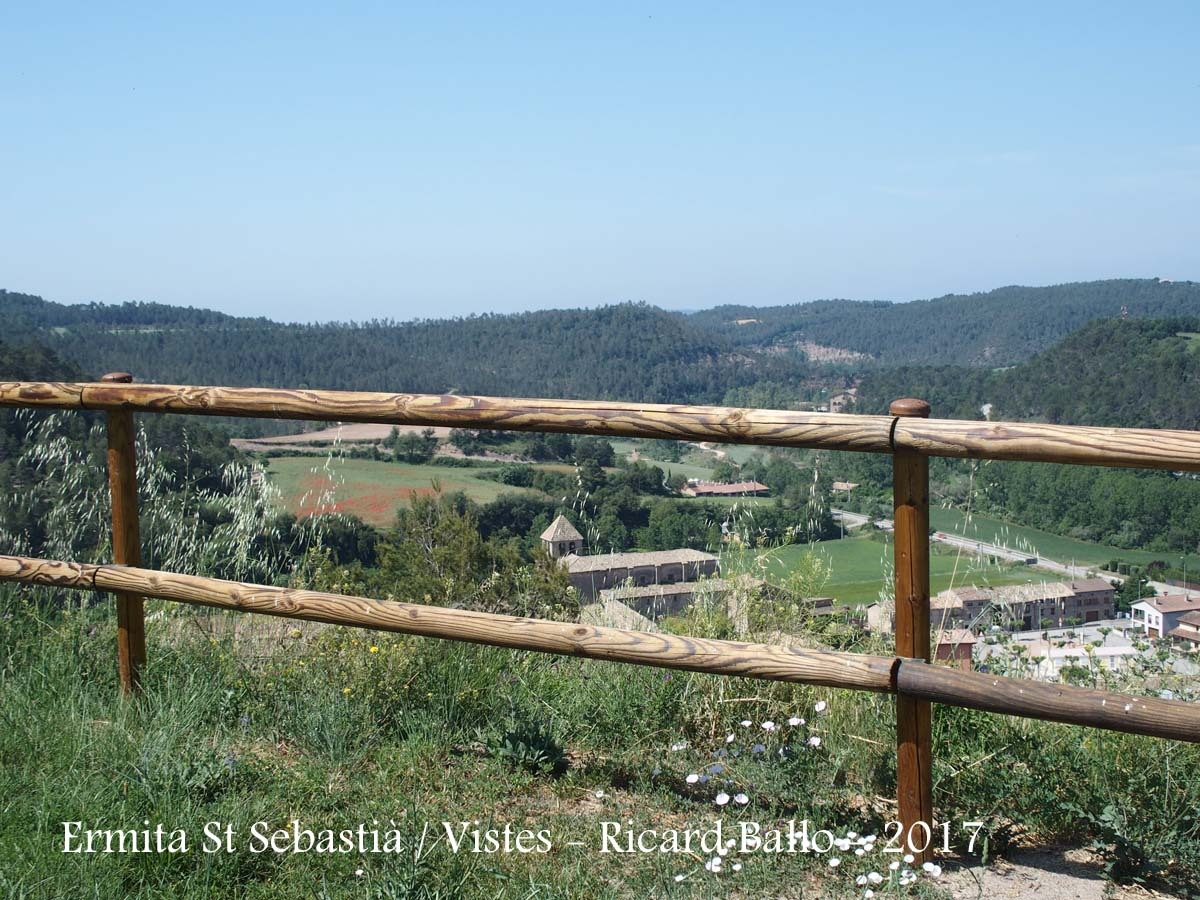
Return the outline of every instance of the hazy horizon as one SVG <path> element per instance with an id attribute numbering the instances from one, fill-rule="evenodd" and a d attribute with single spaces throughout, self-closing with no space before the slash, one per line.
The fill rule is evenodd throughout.
<path id="1" fill-rule="evenodd" d="M 1030 289 L 1048 288 L 1068 284 L 1088 283 L 1112 280 L 1159 280 L 1192 283 L 1194 279 L 1183 278 L 1165 279 L 1160 276 L 1115 276 L 1108 279 L 1087 279 L 1077 282 L 1058 282 L 1051 284 L 1002 284 L 979 291 L 959 292 L 945 292 L 925 297 L 914 297 L 898 299 L 885 297 L 817 297 L 776 304 L 758 304 L 746 301 L 734 303 L 718 302 L 709 306 L 668 308 L 654 304 L 648 304 L 664 311 L 687 315 L 699 313 L 726 306 L 734 306 L 767 309 L 821 302 L 877 303 L 882 302 L 901 304 L 939 299 L 943 297 L 985 295 L 995 291 L 1009 288 Z M 369 321 L 373 319 L 392 319 L 399 324 L 423 320 L 445 320 L 489 314 L 514 315 L 537 312 L 591 310 L 637 301 L 618 300 L 587 305 L 560 305 L 510 311 L 482 310 L 470 312 L 404 318 L 380 316 L 361 319 L 351 318 L 322 318 L 300 319 L 269 315 L 251 310 L 225 310 L 215 305 L 199 304 L 166 304 L 226 313 L 231 316 L 247 318 L 266 318 L 281 324 L 331 324 Z M 104 305 L 118 305 L 129 302 L 163 303 L 149 298 L 109 301 L 95 300 L 66 300 L 46 296 L 34 290 L 15 289 L 10 286 L 0 285 L 0 290 L 37 296 L 46 301 L 72 306 L 100 303 Z"/>

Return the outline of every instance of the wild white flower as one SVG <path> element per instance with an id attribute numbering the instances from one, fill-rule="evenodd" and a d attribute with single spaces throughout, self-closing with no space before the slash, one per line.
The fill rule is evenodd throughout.
<path id="1" fill-rule="evenodd" d="M 904 854 L 902 858 L 905 864 L 912 864 L 915 860 L 914 854 L 908 853 L 910 854 Z"/>
<path id="2" fill-rule="evenodd" d="M 788 719 L 788 725 L 793 727 L 797 727 L 804 724 L 804 719 L 796 716 L 793 716 Z"/>
<path id="3" fill-rule="evenodd" d="M 700 777 L 697 773 L 688 774 L 685 780 L 687 784 L 694 784 L 698 782 Z"/>
<path id="4" fill-rule="evenodd" d="M 743 868 L 742 863 L 734 863 L 731 867 L 733 871 L 738 872 Z"/>
<path id="5" fill-rule="evenodd" d="M 724 806 L 729 802 L 730 798 L 728 794 L 723 791 L 716 795 L 714 802 L 719 806 Z"/>
<path id="6" fill-rule="evenodd" d="M 823 713 L 827 708 L 827 704 L 825 700 L 821 700 L 814 705 L 814 709 L 816 713 Z"/>
<path id="7" fill-rule="evenodd" d="M 731 743 L 735 740 L 735 735 L 731 733 L 726 736 L 725 740 L 726 744 Z"/>
<path id="8" fill-rule="evenodd" d="M 605 797 L 605 792 L 602 790 L 598 790 L 595 792 L 595 796 L 597 799 L 601 799 Z"/>
<path id="9" fill-rule="evenodd" d="M 764 731 L 771 732 L 776 731 L 776 726 L 774 722 L 770 720 L 761 723 L 761 727 Z"/>
<path id="10" fill-rule="evenodd" d="M 812 747 L 819 747 L 821 744 L 821 738 L 815 735 L 811 736 L 807 739 L 807 744 Z"/>
<path id="11" fill-rule="evenodd" d="M 360 877 L 364 875 L 364 870 L 361 868 L 359 868 L 355 870 L 355 875 Z"/>
<path id="12" fill-rule="evenodd" d="M 867 878 L 871 884 L 880 884 L 885 878 L 878 872 L 873 871 L 868 873 Z"/>
<path id="13" fill-rule="evenodd" d="M 677 742 L 671 745 L 671 751 L 681 751 L 687 749 L 689 745 L 686 740 Z"/>
<path id="14" fill-rule="evenodd" d="M 833 868 L 839 867 L 841 860 L 837 857 L 833 857 L 828 860 L 828 865 Z"/>
<path id="15" fill-rule="evenodd" d="M 749 801 L 749 797 L 745 793 L 739 792 L 734 796 L 734 800 L 737 804 L 742 805 L 746 805 Z"/>
<path id="16" fill-rule="evenodd" d="M 863 897 L 868 899 L 874 897 L 874 891 L 868 888 L 864 893 Z"/>
<path id="17" fill-rule="evenodd" d="M 753 723 L 749 720 L 747 719 L 740 721 L 740 725 L 743 727 L 749 727 Z"/>
<path id="18" fill-rule="evenodd" d="M 900 861 L 892 861 L 889 865 L 889 870 L 895 871 L 899 869 L 900 865 Z"/>
<path id="19" fill-rule="evenodd" d="M 675 883 L 682 882 L 686 876 L 682 874 L 678 874 L 674 876 Z"/>
<path id="20" fill-rule="evenodd" d="M 854 851 L 855 855 L 860 857 L 866 854 L 866 850 L 862 847 L 857 847 Z"/>
<path id="21" fill-rule="evenodd" d="M 861 875 L 856 878 L 856 884 L 859 886 L 865 886 L 868 882 L 866 875 Z"/>

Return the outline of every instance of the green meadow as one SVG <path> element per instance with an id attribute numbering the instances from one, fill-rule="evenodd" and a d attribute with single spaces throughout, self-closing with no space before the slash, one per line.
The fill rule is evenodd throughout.
<path id="1" fill-rule="evenodd" d="M 789 545 L 765 552 L 755 551 L 754 556 L 764 556 L 766 572 L 778 576 L 794 571 L 805 555 L 811 552 L 825 564 L 829 577 L 819 589 L 818 594 L 834 597 L 841 605 L 852 606 L 876 602 L 885 583 L 890 585 L 892 577 L 893 546 L 887 534 L 857 534 L 846 538 L 815 543 L 808 545 Z M 982 564 L 967 554 L 935 545 L 931 548 L 930 567 L 931 592 L 936 593 L 951 587 L 1016 584 L 1055 579 L 1052 575 L 1025 566 Z M 749 564 L 748 554 L 737 560 L 736 565 Z"/>
<path id="2" fill-rule="evenodd" d="M 1091 566 L 1102 565 L 1115 558 L 1133 563 L 1144 564 L 1154 560 L 1163 560 L 1172 565 L 1180 565 L 1181 554 L 1126 549 L 1074 539 L 972 513 L 969 517 L 958 509 L 932 509 L 930 514 L 931 526 L 936 530 L 1014 549 L 1029 549 L 1031 553 L 1057 562 L 1082 564 Z M 1200 554 L 1187 554 L 1187 567 L 1200 573 Z"/>

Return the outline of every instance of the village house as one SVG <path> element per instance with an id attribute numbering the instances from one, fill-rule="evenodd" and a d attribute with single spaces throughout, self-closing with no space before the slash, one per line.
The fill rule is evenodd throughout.
<path id="1" fill-rule="evenodd" d="M 1200 610 L 1187 612 L 1180 616 L 1176 627 L 1167 632 L 1168 636 L 1186 644 L 1190 644 L 1194 650 L 1200 647 Z"/>
<path id="2" fill-rule="evenodd" d="M 850 391 L 842 392 L 829 397 L 828 411 L 832 413 L 841 413 L 845 412 L 853 406 L 855 400 L 854 391 Z"/>
<path id="3" fill-rule="evenodd" d="M 965 671 L 971 671 L 973 651 L 976 639 L 972 632 L 967 629 L 959 628 L 937 631 L 933 645 L 934 649 L 933 656 L 934 660 L 953 664 Z"/>
<path id="4" fill-rule="evenodd" d="M 972 628 L 996 624 L 1011 630 L 1031 630 L 1094 622 L 1115 617 L 1115 587 L 1104 579 L 1093 578 L 1066 582 L 1048 582 L 987 588 L 961 588 L 944 591 L 931 601 L 931 619 L 938 624 L 942 618 L 962 626 Z"/>
<path id="5" fill-rule="evenodd" d="M 1113 640 L 1108 641 L 1061 638 L 1044 639 L 1031 634 L 1017 639 L 1015 646 L 1023 647 L 1023 655 L 1029 666 L 1029 676 L 1041 680 L 1057 680 L 1065 668 L 1074 668 L 1094 671 L 1105 669 L 1112 671 L 1121 671 L 1139 657 L 1139 651 L 1127 641 Z M 981 642 L 977 655 L 980 665 L 986 665 L 990 656 L 994 653 L 1006 654 L 1012 651 L 1000 644 Z"/>
<path id="6" fill-rule="evenodd" d="M 689 479 L 687 486 L 681 489 L 681 493 L 687 496 L 701 497 L 714 496 L 758 496 L 767 494 L 770 490 L 767 486 L 756 481 L 744 481 L 728 483 L 704 481 Z"/>
<path id="7" fill-rule="evenodd" d="M 1133 621 L 1151 638 L 1159 638 L 1167 635 L 1179 627 L 1181 618 L 1186 614 L 1200 610 L 1200 598 L 1185 594 L 1170 594 L 1160 596 L 1145 598 L 1133 604 L 1131 613 Z"/>
<path id="8" fill-rule="evenodd" d="M 1115 617 L 1115 588 L 1101 577 L 1067 582 L 1056 582 L 983 588 L 973 587 L 951 588 L 930 599 L 930 618 L 933 628 L 960 628 L 977 629 L 995 624 L 1009 630 L 1030 630 L 1094 622 Z M 868 627 L 875 631 L 890 632 L 893 626 L 890 611 L 874 603 L 867 611 Z"/>

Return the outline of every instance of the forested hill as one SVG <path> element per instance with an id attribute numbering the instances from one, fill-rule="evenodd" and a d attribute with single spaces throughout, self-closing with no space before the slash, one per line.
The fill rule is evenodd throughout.
<path id="1" fill-rule="evenodd" d="M 885 365 L 931 363 L 987 367 L 1007 366 L 1024 361 L 1095 319 L 1120 317 L 1123 306 L 1131 318 L 1200 315 L 1200 283 L 1126 279 L 1066 284 L 1047 287 L 1006 287 L 983 293 L 901 303 L 833 300 L 777 307 L 723 306 L 693 314 L 693 322 L 742 346 L 793 346 L 803 341 L 863 353 Z"/>
<path id="2" fill-rule="evenodd" d="M 92 303 L 70 305 L 48 301 L 37 296 L 0 289 L 0 310 L 4 314 L 6 331 L 9 337 L 25 337 L 53 330 L 115 329 L 120 330 L 147 328 L 157 329 L 222 326 L 244 323 L 270 324 L 266 318 L 241 319 L 216 311 L 154 303 L 129 302 L 111 305 Z"/>
<path id="3" fill-rule="evenodd" d="M 728 390 L 763 380 L 793 384 L 807 371 L 803 357 L 735 351 L 724 338 L 699 330 L 685 317 L 642 305 L 627 304 L 592 310 L 552 311 L 399 324 L 382 322 L 360 324 L 292 325 L 226 317 L 211 322 L 153 327 L 147 321 L 99 328 L 88 322 L 43 327 L 24 336 L 45 343 L 92 375 L 114 370 L 134 371 L 139 380 L 176 383 L 311 387 L 341 389 L 610 398 L 667 402 L 720 402 Z"/>
<path id="4" fill-rule="evenodd" d="M 43 344 L 90 376 L 127 369 L 146 381 L 609 398 L 640 401 L 790 405 L 821 387 L 840 389 L 826 365 L 806 358 L 806 352 L 827 354 L 844 374 L 917 363 L 974 367 L 954 376 L 965 385 L 988 379 L 988 369 L 1023 362 L 1092 321 L 1116 321 L 1126 306 L 1131 322 L 1141 317 L 1200 316 L 1200 284 L 1127 279 L 1037 288 L 1005 288 L 989 293 L 899 304 L 825 301 L 775 308 L 727 307 L 685 315 L 638 304 L 399 323 L 387 321 L 317 325 L 287 324 L 152 303 L 62 305 L 29 295 L 0 291 L 6 341 Z M 818 369 L 825 379 L 814 389 Z"/>
<path id="5" fill-rule="evenodd" d="M 857 412 L 882 412 L 896 396 L 919 396 L 929 400 L 937 417 L 980 419 L 982 404 L 990 403 L 992 420 L 1034 420 L 1054 423 L 1133 427 L 1200 429 L 1200 318 L 1105 320 L 1094 322 L 1024 364 L 998 372 L 954 366 L 884 368 L 868 374 L 860 385 Z"/>

